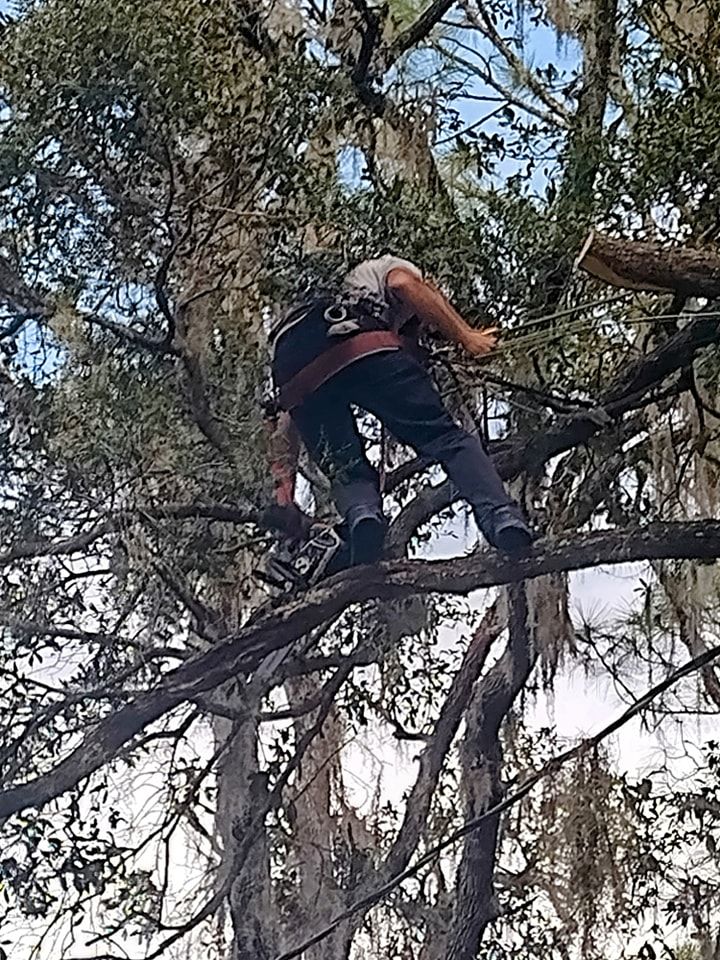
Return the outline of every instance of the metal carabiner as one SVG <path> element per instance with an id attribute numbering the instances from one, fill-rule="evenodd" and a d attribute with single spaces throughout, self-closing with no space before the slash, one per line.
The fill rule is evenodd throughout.
<path id="1" fill-rule="evenodd" d="M 346 320 L 348 315 L 345 307 L 341 304 L 331 304 L 324 312 L 324 319 L 330 324 L 340 323 Z"/>

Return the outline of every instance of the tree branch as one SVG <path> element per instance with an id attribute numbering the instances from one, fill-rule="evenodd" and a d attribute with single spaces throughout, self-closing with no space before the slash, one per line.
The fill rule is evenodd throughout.
<path id="1" fill-rule="evenodd" d="M 391 876 L 405 868 L 416 848 L 427 819 L 436 784 L 448 750 L 456 734 L 474 686 L 482 670 L 493 643 L 500 633 L 502 628 L 497 602 L 490 607 L 472 638 L 446 697 L 431 738 L 419 757 L 419 768 L 417 777 L 407 800 L 404 819 L 382 868 L 382 876 Z"/>
<path id="2" fill-rule="evenodd" d="M 545 86 L 536 74 L 501 36 L 488 12 L 481 2 L 477 2 L 477 14 L 472 8 L 469 2 L 463 2 L 462 6 L 468 19 L 493 45 L 505 60 L 518 79 L 541 103 L 566 124 L 571 120 L 570 113 L 562 103 L 551 96 Z"/>
<path id="3" fill-rule="evenodd" d="M 487 551 L 450 561 L 412 561 L 357 568 L 337 576 L 273 609 L 244 629 L 167 673 L 160 684 L 94 726 L 79 746 L 45 774 L 0 792 L 0 819 L 27 807 L 38 807 L 67 791 L 114 758 L 119 750 L 152 723 L 182 703 L 216 687 L 231 678 L 251 672 L 269 653 L 286 647 L 321 624 L 329 622 L 351 604 L 373 599 L 393 599 L 437 592 L 465 594 L 480 588 L 516 582 L 548 573 L 581 569 L 598 565 L 654 559 L 717 559 L 720 555 L 720 520 L 708 520 L 683 523 L 655 523 L 642 528 L 596 532 L 578 540 L 570 538 L 537 544 L 528 557 L 516 561 Z"/>
<path id="4" fill-rule="evenodd" d="M 558 127 L 563 127 L 564 123 L 556 114 L 552 114 L 523 99 L 509 86 L 500 82 L 493 73 L 489 65 L 480 66 L 454 51 L 449 50 L 445 45 L 438 43 L 437 48 L 446 58 L 474 74 L 484 84 L 495 90 L 508 105 L 512 105 L 548 124 Z M 447 38 L 451 42 L 458 42 L 451 38 Z"/>
<path id="5" fill-rule="evenodd" d="M 501 726 L 517 696 L 524 687 L 535 664 L 537 655 L 529 627 L 526 584 L 522 583 L 508 587 L 509 621 L 509 643 L 503 656 L 478 686 L 468 713 L 466 732 L 462 746 L 463 784 L 466 801 L 465 822 L 477 820 L 478 816 L 498 804 L 504 795 L 501 773 L 503 756 L 500 735 Z M 456 877 L 453 915 L 446 954 L 447 960 L 475 960 L 483 931 L 497 914 L 493 882 L 496 860 L 499 816 L 484 821 L 479 828 L 466 837 Z"/>
<path id="6" fill-rule="evenodd" d="M 0 332 L 0 338 L 10 336 L 17 332 L 28 319 L 48 320 L 56 313 L 56 307 L 51 298 L 43 296 L 39 291 L 31 289 L 23 280 L 7 259 L 0 255 L 0 300 L 8 305 L 19 316 Z M 141 347 L 159 355 L 179 355 L 177 349 L 165 340 L 155 340 L 127 326 L 99 316 L 78 311 L 78 317 L 90 325 L 98 326 L 132 345 Z"/>
<path id="7" fill-rule="evenodd" d="M 151 506 L 119 511 L 112 516 L 98 523 L 84 533 L 62 540 L 32 541 L 16 544 L 0 555 L 0 567 L 21 559 L 30 559 L 47 556 L 70 555 L 81 551 L 103 537 L 122 528 L 128 521 L 143 518 L 155 520 L 174 519 L 205 519 L 242 525 L 253 524 L 264 526 L 262 512 L 247 501 L 233 508 L 222 504 L 180 504 L 170 503 L 159 507 Z"/>
<path id="8" fill-rule="evenodd" d="M 576 266 L 607 283 L 621 288 L 653 292 L 674 292 L 687 296 L 715 298 L 720 297 L 720 255 L 714 250 L 663 246 L 659 243 L 632 241 L 614 238 L 592 230 L 576 260 Z"/>
<path id="9" fill-rule="evenodd" d="M 156 340 L 141 333 L 128 326 L 96 315 L 80 313 L 79 317 L 91 326 L 96 326 L 112 334 L 118 338 L 132 345 L 137 346 L 159 356 L 165 355 L 176 357 L 180 356 L 179 350 L 167 339 Z"/>
<path id="10" fill-rule="evenodd" d="M 400 56 L 426 39 L 432 30 L 449 11 L 454 4 L 456 0 L 434 0 L 426 10 L 405 30 L 396 37 L 388 50 L 387 59 L 388 66 L 395 62 Z"/>
<path id="11" fill-rule="evenodd" d="M 30 288 L 21 277 L 8 259 L 0 255 L 0 300 L 6 303 L 11 309 L 20 313 L 40 317 L 45 317 L 51 314 L 55 308 L 39 292 Z"/>

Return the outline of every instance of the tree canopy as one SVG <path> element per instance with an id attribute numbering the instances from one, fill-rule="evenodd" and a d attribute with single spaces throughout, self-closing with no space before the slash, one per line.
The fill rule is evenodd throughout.
<path id="1" fill-rule="evenodd" d="M 538 957 L 715 959 L 719 949 L 720 749 L 706 726 L 720 710 L 718 603 L 720 424 L 720 32 L 717 5 L 686 0 L 536 0 L 368 4 L 367 0 L 18 0 L 0 18 L 0 533 L 0 958 L 207 957 L 223 960 L 461 960 Z M 251 572 L 278 535 L 266 523 L 272 493 L 261 404 L 268 391 L 267 328 L 287 302 L 385 250 L 417 262 L 474 325 L 499 324 L 504 336 L 493 360 L 481 363 L 434 339 L 428 342 L 433 372 L 453 415 L 483 436 L 501 474 L 543 536 L 518 563 L 479 545 L 467 509 L 436 467 L 393 445 L 387 452 L 384 500 L 391 520 L 385 560 L 281 597 L 268 597 Z M 562 678 L 584 670 L 625 706 L 594 736 L 568 744 L 532 718 Z M 574 572 L 623 563 L 637 579 L 631 605 L 579 610 Z M 654 771 L 624 771 L 613 752 L 612 734 L 637 718 L 666 737 L 667 755 Z M 326 478 L 303 461 L 302 508 L 332 520 Z M 379 456 L 375 423 L 362 421 L 373 456 Z"/>

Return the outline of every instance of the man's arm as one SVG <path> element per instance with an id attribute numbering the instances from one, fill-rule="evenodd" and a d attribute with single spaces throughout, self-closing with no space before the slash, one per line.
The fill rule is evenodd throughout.
<path id="1" fill-rule="evenodd" d="M 497 345 L 497 328 L 475 329 L 470 327 L 448 302 L 436 287 L 403 267 L 397 267 L 389 271 L 386 280 L 386 287 L 390 295 L 401 303 L 408 313 L 416 315 L 420 321 L 435 328 L 449 340 L 459 344 L 472 355 L 481 356 L 488 353 Z"/>

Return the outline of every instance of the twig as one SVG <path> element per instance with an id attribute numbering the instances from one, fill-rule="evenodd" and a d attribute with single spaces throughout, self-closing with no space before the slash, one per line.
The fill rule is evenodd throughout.
<path id="1" fill-rule="evenodd" d="M 533 95 L 566 124 L 570 121 L 571 115 L 564 105 L 551 96 L 538 78 L 519 55 L 514 52 L 510 46 L 500 35 L 491 18 L 480 1 L 477 5 L 477 14 L 470 6 L 469 2 L 462 2 L 463 9 L 470 22 L 480 30 L 492 43 L 521 81 Z"/>
<path id="2" fill-rule="evenodd" d="M 410 49 L 426 39 L 432 30 L 454 5 L 455 0 L 435 0 L 418 18 L 415 22 L 397 36 L 391 45 L 388 52 L 389 63 L 392 63 Z"/>

